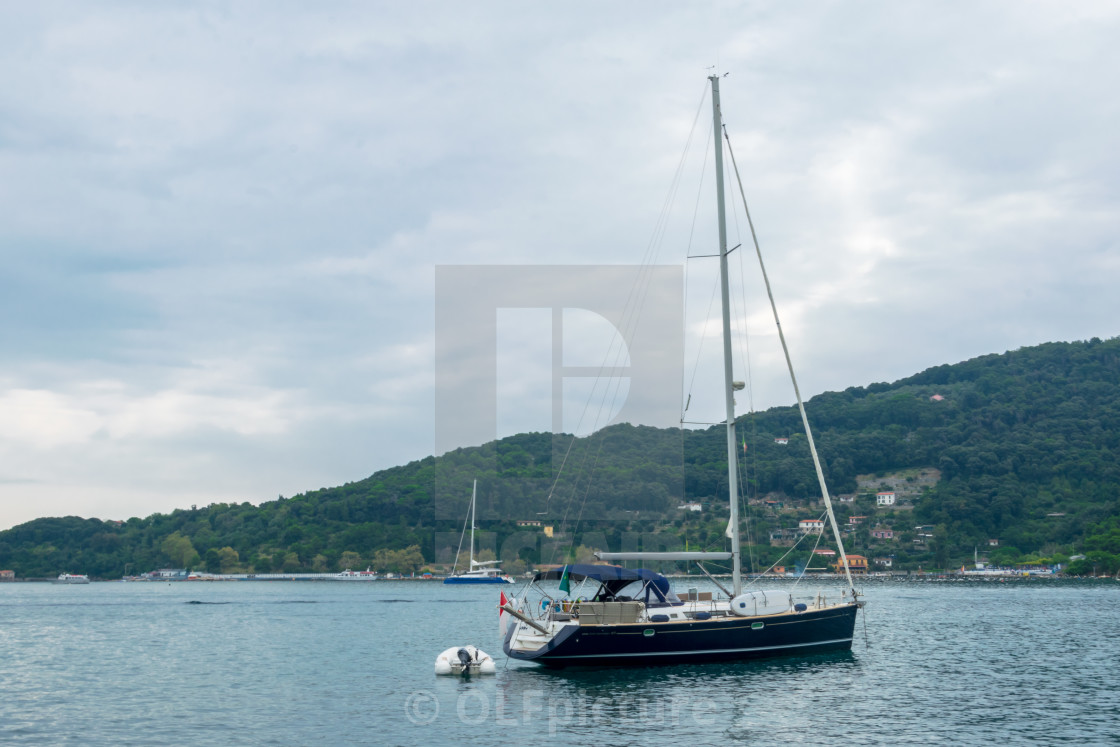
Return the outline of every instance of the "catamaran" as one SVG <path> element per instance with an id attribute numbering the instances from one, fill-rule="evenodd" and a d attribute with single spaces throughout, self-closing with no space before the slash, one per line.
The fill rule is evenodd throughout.
<path id="1" fill-rule="evenodd" d="M 851 649 L 858 610 L 866 603 L 857 594 L 780 323 L 778 330 L 827 513 L 848 587 L 830 599 L 822 594 L 800 603 L 786 590 L 745 591 L 742 577 L 734 393 L 744 385 L 733 380 L 732 370 L 727 235 L 725 211 L 723 149 L 724 132 L 719 92 L 719 76 L 710 76 L 715 144 L 715 174 L 722 306 L 725 419 L 730 505 L 729 552 L 670 552 L 596 553 L 596 558 L 606 561 L 731 561 L 733 586 L 722 593 L 691 591 L 680 597 L 662 574 L 646 569 L 630 569 L 616 565 L 570 564 L 536 574 L 523 593 L 510 602 L 503 593 L 499 616 L 504 634 L 503 649 L 510 658 L 556 667 L 576 665 L 641 665 L 655 663 L 712 661 Z M 778 316 L 756 236 L 754 243 L 776 323 Z M 559 581 L 559 593 L 542 582 Z"/>

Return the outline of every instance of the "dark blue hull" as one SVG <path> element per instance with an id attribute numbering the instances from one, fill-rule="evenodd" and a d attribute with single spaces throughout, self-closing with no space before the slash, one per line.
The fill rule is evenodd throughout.
<path id="1" fill-rule="evenodd" d="M 714 619 L 705 621 L 570 626 L 558 633 L 551 641 L 535 651 L 511 649 L 510 645 L 514 631 L 511 626 L 504 643 L 505 653 L 512 658 L 534 662 L 553 667 L 578 666 L 635 666 L 665 663 L 698 663 L 851 649 L 858 605 L 850 604 L 828 609 L 755 618 Z"/>

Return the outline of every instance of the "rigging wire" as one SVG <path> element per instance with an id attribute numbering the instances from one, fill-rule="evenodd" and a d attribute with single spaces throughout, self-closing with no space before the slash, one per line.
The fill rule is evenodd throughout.
<path id="1" fill-rule="evenodd" d="M 757 237 L 749 212 L 736 161 L 725 128 L 724 133 L 736 178 L 759 264 L 761 275 L 767 291 L 773 316 L 789 372 L 813 462 L 824 502 L 830 521 L 847 582 L 854 599 L 857 595 L 838 526 L 836 525 L 829 494 L 823 471 L 799 388 L 782 328 Z"/>
<path id="2" fill-rule="evenodd" d="M 457 565 L 461 554 L 461 548 L 463 540 L 466 534 L 467 523 L 468 523 L 471 512 L 467 510 L 464 520 L 463 528 L 461 531 L 459 545 L 456 552 L 452 573 L 454 574 L 457 569 Z M 468 571 L 473 570 L 468 567 Z"/>
<path id="3" fill-rule="evenodd" d="M 714 133 L 705 142 L 705 153 L 701 163 L 701 174 L 697 188 L 692 221 L 686 250 L 685 308 L 688 309 L 688 290 L 690 286 L 687 275 L 690 264 L 694 236 L 698 218 L 699 206 L 703 191 L 703 186 L 707 171 L 708 156 L 714 137 Z M 707 314 L 697 347 L 697 353 L 688 387 L 686 391 L 687 398 L 682 398 L 686 401 L 685 411 L 690 400 L 695 386 L 695 381 L 700 365 L 700 361 L 707 334 L 707 326 L 712 317 L 712 310 L 717 292 L 719 287 L 717 278 L 713 283 Z M 706 91 L 701 106 L 707 98 Z M 683 410 L 681 418 L 683 424 Z"/>
<path id="4" fill-rule="evenodd" d="M 762 577 L 771 572 L 785 561 L 809 534 L 809 532 L 801 535 L 788 550 L 766 569 L 760 572 L 751 579 L 751 583 L 759 581 Z M 817 540 L 812 549 L 809 556 L 810 561 L 818 548 L 824 532 L 816 533 Z M 794 582 L 794 587 L 798 586 L 805 574 L 809 561 L 807 560 L 805 566 Z M 823 518 L 827 514 L 823 513 L 819 515 Z"/>
<path id="5" fill-rule="evenodd" d="M 654 263 L 663 244 L 669 215 L 677 197 L 685 164 L 707 96 L 707 86 L 698 105 L 691 130 L 643 257 L 638 275 L 624 304 L 620 330 L 616 329 L 592 387 L 549 491 L 547 506 L 558 487 L 582 426 L 594 400 L 608 362 L 613 359 L 615 369 L 627 351 L 624 341 L 635 327 L 648 294 Z M 588 464 L 592 449 L 587 449 L 579 467 L 571 479 L 572 487 L 562 514 L 561 532 L 567 527 L 567 523 L 580 492 L 581 475 L 587 482 L 578 505 L 576 526 L 582 516 L 591 487 L 590 482 L 606 437 L 601 431 L 597 439 L 598 445 L 589 471 Z M 603 413 L 609 404 L 617 401 L 623 377 L 609 376 L 593 420 L 592 432 L 602 428 Z M 571 532 L 568 548 L 569 553 L 575 541 L 575 533 Z M 559 548 L 554 545 L 554 554 Z"/>

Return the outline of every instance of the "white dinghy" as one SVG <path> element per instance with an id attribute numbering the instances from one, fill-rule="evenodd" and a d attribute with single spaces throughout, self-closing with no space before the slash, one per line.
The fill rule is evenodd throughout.
<path id="1" fill-rule="evenodd" d="M 474 646 L 469 645 L 461 647 L 452 647 L 438 655 L 435 664 L 435 675 L 488 674 L 494 674 L 496 670 L 495 662 L 489 655 Z"/>

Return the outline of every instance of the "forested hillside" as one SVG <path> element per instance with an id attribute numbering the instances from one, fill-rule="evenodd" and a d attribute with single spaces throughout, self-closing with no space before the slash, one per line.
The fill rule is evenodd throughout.
<path id="1" fill-rule="evenodd" d="M 365 480 L 260 504 L 219 504 L 115 522 L 73 517 L 39 519 L 0 533 L 0 566 L 27 578 L 69 571 L 112 577 L 168 565 L 221 571 L 330 570 L 368 565 L 403 572 L 452 557 L 463 524 L 473 479 L 478 479 L 481 540 L 513 567 L 586 553 L 586 545 L 616 549 L 641 533 L 656 533 L 661 545 L 716 546 L 726 518 L 726 449 L 722 428 L 684 432 L 620 425 L 587 439 L 529 433 L 378 472 Z M 841 520 L 864 513 L 868 519 L 851 527 L 851 549 L 895 558 L 894 567 L 952 567 L 971 560 L 977 546 L 1005 562 L 1086 554 L 1073 569 L 1116 572 L 1120 562 L 1120 338 L 1070 343 L 1052 343 L 933 368 L 903 380 L 821 394 L 806 403 L 831 493 L 853 498 L 841 507 Z M 759 564 L 781 556 L 768 538 L 801 519 L 819 516 L 819 492 L 796 408 L 786 406 L 739 418 L 746 449 L 739 453 L 748 491 L 750 554 Z M 874 504 L 876 478 L 922 469 L 941 477 L 887 510 Z M 868 535 L 871 524 L 893 529 L 897 536 L 887 542 Z M 555 540 L 530 541 L 544 525 L 555 528 Z M 682 501 L 700 503 L 701 512 L 678 509 Z M 515 524 L 540 520 L 542 527 Z"/>

